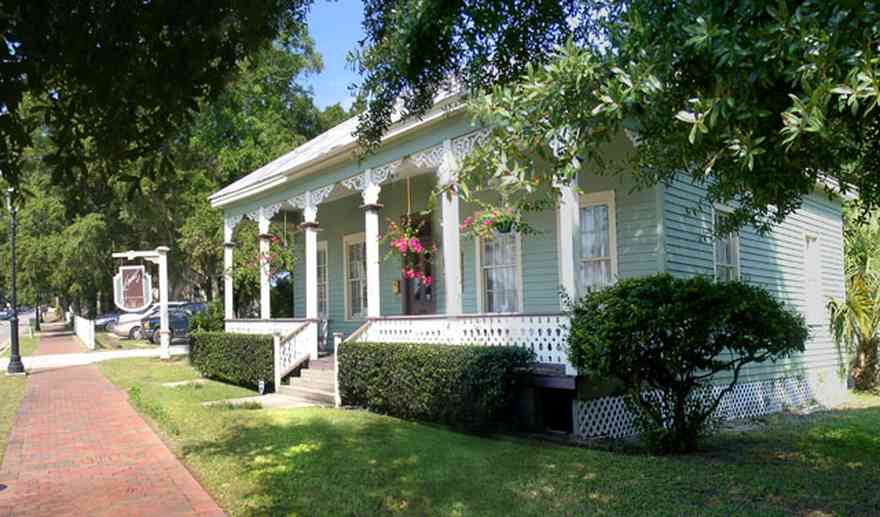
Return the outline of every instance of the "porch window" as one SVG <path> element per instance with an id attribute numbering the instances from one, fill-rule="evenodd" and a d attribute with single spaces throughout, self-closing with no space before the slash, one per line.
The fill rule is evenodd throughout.
<path id="1" fill-rule="evenodd" d="M 478 239 L 478 264 L 481 298 L 481 311 L 490 313 L 515 312 L 520 311 L 520 296 L 522 292 L 520 268 L 519 247 L 519 238 L 515 232 L 508 233 L 496 233 L 494 239 Z"/>
<path id="2" fill-rule="evenodd" d="M 581 255 L 580 270 L 580 288 L 581 292 L 604 288 L 612 284 L 617 273 L 615 209 L 613 191 L 581 195 L 580 218 Z"/>
<path id="3" fill-rule="evenodd" d="M 318 314 L 321 319 L 326 319 L 328 314 L 328 293 L 327 270 L 327 241 L 322 241 L 317 244 L 317 288 Z"/>
<path id="4" fill-rule="evenodd" d="M 720 237 L 716 235 L 714 246 L 715 266 L 715 277 L 716 281 L 733 281 L 739 279 L 739 243 L 738 234 L 731 233 Z M 730 216 L 730 210 L 722 207 L 716 207 L 714 211 L 714 228 L 721 226 Z"/>
<path id="5" fill-rule="evenodd" d="M 366 251 L 364 234 L 357 234 L 344 237 L 345 258 L 346 300 L 346 319 L 365 319 L 367 312 L 367 286 L 366 263 Z"/>

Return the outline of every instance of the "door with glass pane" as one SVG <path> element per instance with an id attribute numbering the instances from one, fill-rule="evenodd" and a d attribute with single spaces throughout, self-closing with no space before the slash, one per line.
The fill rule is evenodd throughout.
<path id="1" fill-rule="evenodd" d="M 436 299 L 434 295 L 433 281 L 427 281 L 419 277 L 408 278 L 402 271 L 401 276 L 401 289 L 402 311 L 405 315 L 436 314 Z M 423 272 L 433 280 L 432 262 L 423 255 L 408 254 L 402 269 L 410 269 Z M 434 245 L 430 218 L 418 218 L 414 216 L 404 216 L 411 218 L 419 230 L 419 240 L 425 248 L 430 249 Z"/>

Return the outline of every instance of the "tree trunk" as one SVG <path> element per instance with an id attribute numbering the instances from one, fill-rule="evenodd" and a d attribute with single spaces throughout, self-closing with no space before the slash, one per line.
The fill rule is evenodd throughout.
<path id="1" fill-rule="evenodd" d="M 880 338 L 873 338 L 868 340 L 860 341 L 857 356 L 857 361 L 852 373 L 856 389 L 860 391 L 869 391 L 875 389 L 878 384 L 878 344 L 880 344 Z"/>

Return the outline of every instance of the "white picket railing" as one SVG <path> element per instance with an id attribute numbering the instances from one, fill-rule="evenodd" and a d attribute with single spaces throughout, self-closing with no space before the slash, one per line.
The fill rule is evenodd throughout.
<path id="1" fill-rule="evenodd" d="M 538 362 L 564 366 L 567 375 L 576 375 L 577 371 L 568 360 L 568 338 L 570 326 L 570 317 L 562 313 L 536 314 L 476 314 L 453 316 L 410 316 L 372 318 L 367 326 L 351 340 L 362 342 L 419 343 L 458 345 L 516 346 L 533 350 Z"/>
<path id="2" fill-rule="evenodd" d="M 318 344 L 319 320 L 306 320 L 291 332 L 284 334 L 276 331 L 273 335 L 274 369 L 274 379 L 276 391 L 281 384 L 281 380 L 305 360 L 318 358 Z"/>
<path id="3" fill-rule="evenodd" d="M 95 321 L 80 317 L 74 314 L 73 318 L 75 334 L 85 345 L 90 350 L 95 350 Z"/>
<path id="4" fill-rule="evenodd" d="M 300 319 L 233 319 L 224 321 L 224 331 L 232 333 L 255 334 L 272 334 L 279 333 L 283 335 L 289 334 L 304 324 L 308 320 Z"/>

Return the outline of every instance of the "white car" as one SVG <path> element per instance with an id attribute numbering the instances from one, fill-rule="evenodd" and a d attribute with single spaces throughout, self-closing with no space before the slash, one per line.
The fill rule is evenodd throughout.
<path id="1" fill-rule="evenodd" d="M 112 327 L 107 329 L 113 333 L 121 337 L 127 337 L 131 339 L 141 339 L 143 336 L 143 330 L 141 327 L 141 320 L 158 314 L 160 310 L 160 303 L 155 303 L 143 311 L 122 313 Z M 176 307 L 181 307 L 186 305 L 190 302 L 180 301 L 168 301 L 169 309 Z"/>

